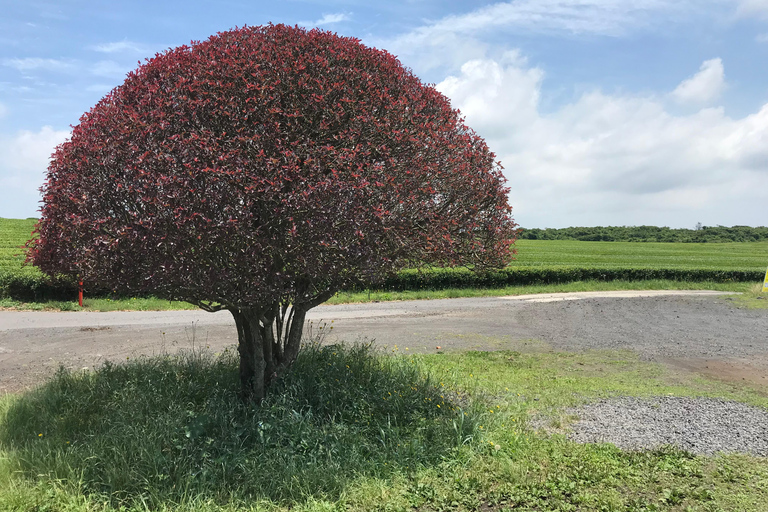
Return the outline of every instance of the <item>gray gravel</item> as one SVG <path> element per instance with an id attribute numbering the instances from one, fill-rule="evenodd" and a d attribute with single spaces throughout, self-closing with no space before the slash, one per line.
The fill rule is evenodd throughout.
<path id="1" fill-rule="evenodd" d="M 622 397 L 604 400 L 566 411 L 579 418 L 567 435 L 569 439 L 582 443 L 607 442 L 628 450 L 651 449 L 666 445 L 672 445 L 694 454 L 709 455 L 720 453 L 746 453 L 759 456 L 768 456 L 768 411 L 736 402 L 710 398 L 658 397 L 647 399 Z"/>
<path id="2" fill-rule="evenodd" d="M 643 359 L 656 361 L 666 358 L 751 358 L 755 355 L 768 353 L 768 311 L 739 309 L 730 300 L 680 296 L 676 297 L 638 298 L 604 298 L 530 305 L 519 313 L 518 322 L 525 328 L 535 333 L 535 338 L 544 340 L 556 350 L 626 349 L 639 353 Z"/>

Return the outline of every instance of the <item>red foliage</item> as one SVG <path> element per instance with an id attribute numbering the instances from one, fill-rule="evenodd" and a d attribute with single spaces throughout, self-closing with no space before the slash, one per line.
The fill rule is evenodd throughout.
<path id="1" fill-rule="evenodd" d="M 501 171 L 483 140 L 468 129 L 443 95 L 423 84 L 391 55 L 325 31 L 271 25 L 223 32 L 204 41 L 170 50 L 147 61 L 79 120 L 70 140 L 58 147 L 49 167 L 37 240 L 29 242 L 30 259 L 46 273 L 80 275 L 86 282 L 128 293 L 145 293 L 193 302 L 210 310 L 225 308 L 233 313 L 238 327 L 243 385 L 248 396 L 261 398 L 270 379 L 296 358 L 306 311 L 327 299 L 340 288 L 409 266 L 466 264 L 481 267 L 503 266 L 509 261 L 516 232 Z"/>
<path id="2" fill-rule="evenodd" d="M 78 274 L 88 282 L 130 293 L 150 293 L 171 298 L 214 302 L 237 308 L 282 301 L 302 302 L 371 276 L 426 263 L 501 266 L 508 262 L 515 231 L 500 170 L 486 144 L 468 128 L 443 95 L 420 81 L 391 55 L 328 32 L 272 25 L 234 30 L 154 56 L 80 119 L 69 140 L 57 148 L 47 174 L 38 240 L 31 244 L 31 259 L 45 272 Z"/>

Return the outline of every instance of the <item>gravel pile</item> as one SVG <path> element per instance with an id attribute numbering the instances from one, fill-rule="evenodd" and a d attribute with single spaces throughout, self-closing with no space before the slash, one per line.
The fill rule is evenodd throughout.
<path id="1" fill-rule="evenodd" d="M 580 419 L 572 426 L 568 438 L 581 443 L 609 442 L 623 449 L 651 449 L 666 445 L 673 445 L 692 453 L 709 455 L 717 453 L 746 453 L 761 456 L 768 456 L 768 411 L 736 402 L 709 398 L 661 397 L 646 399 L 623 397 L 598 402 L 566 411 Z"/>

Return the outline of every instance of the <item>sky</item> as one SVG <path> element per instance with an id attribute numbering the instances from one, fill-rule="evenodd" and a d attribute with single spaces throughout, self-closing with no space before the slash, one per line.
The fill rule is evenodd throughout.
<path id="1" fill-rule="evenodd" d="M 434 84 L 465 117 L 466 123 L 485 139 L 505 170 L 514 219 L 524 228 L 613 225 L 653 225 L 692 229 L 696 224 L 768 226 L 768 0 L 515 0 L 507 2 L 476 0 L 389 0 L 383 3 L 358 0 L 244 0 L 194 1 L 0 0 L 0 189 L 0 218 L 37 217 L 40 204 L 40 190 L 52 150 L 68 138 L 80 118 L 145 59 L 165 50 L 236 27 L 278 23 L 320 28 L 360 39 L 363 44 L 389 51 L 426 83 Z"/>

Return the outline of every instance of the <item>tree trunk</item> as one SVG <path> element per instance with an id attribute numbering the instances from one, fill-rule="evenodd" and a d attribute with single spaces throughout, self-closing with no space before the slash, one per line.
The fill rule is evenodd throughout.
<path id="1" fill-rule="evenodd" d="M 284 335 L 285 339 L 282 365 L 289 366 L 294 362 L 298 355 L 301 344 L 302 335 L 305 322 L 306 310 L 300 308 L 296 308 L 293 313 L 289 328 Z"/>
<path id="2" fill-rule="evenodd" d="M 292 305 L 275 303 L 268 306 L 248 308 L 229 308 L 237 326 L 238 336 L 238 350 L 240 357 L 239 373 L 241 384 L 242 399 L 249 402 L 260 402 L 264 399 L 268 385 L 292 364 L 299 355 L 307 311 L 323 302 L 334 294 L 330 291 L 326 291 L 309 301 Z"/>
<path id="3" fill-rule="evenodd" d="M 238 331 L 238 350 L 240 358 L 239 373 L 241 385 L 241 394 L 244 401 L 261 403 L 266 393 L 266 378 L 265 372 L 267 364 L 265 360 L 262 332 L 260 328 L 260 311 L 252 309 L 231 309 Z"/>

